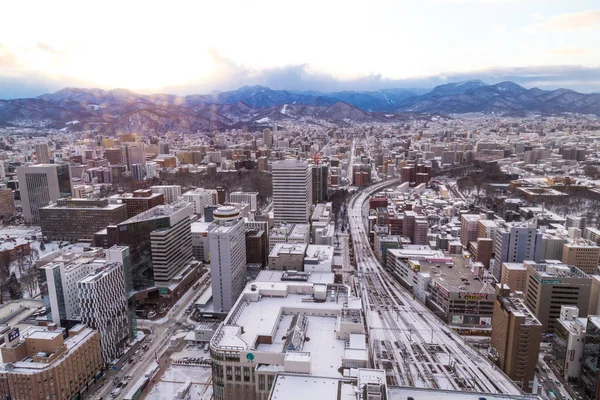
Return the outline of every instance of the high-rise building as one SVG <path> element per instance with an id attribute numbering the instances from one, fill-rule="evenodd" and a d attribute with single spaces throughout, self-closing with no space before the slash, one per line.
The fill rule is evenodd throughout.
<path id="1" fill-rule="evenodd" d="M 521 298 L 511 296 L 507 287 L 503 289 L 499 283 L 496 288 L 496 295 L 492 320 L 491 346 L 496 351 L 498 359 L 498 366 L 526 392 L 532 392 L 533 382 L 538 359 L 541 338 L 542 324 L 526 306 Z"/>
<path id="2" fill-rule="evenodd" d="M 312 174 L 307 162 L 303 160 L 285 160 L 274 162 L 272 166 L 274 222 L 298 223 L 305 224 L 309 222 L 312 199 Z"/>
<path id="3" fill-rule="evenodd" d="M 144 173 L 146 172 L 144 166 L 141 164 L 132 164 L 131 167 L 131 175 L 133 180 L 142 181 L 144 178 L 146 174 Z"/>
<path id="4" fill-rule="evenodd" d="M 313 204 L 316 204 L 328 201 L 328 167 L 327 163 L 313 164 L 311 168 L 312 174 L 312 200 Z"/>
<path id="5" fill-rule="evenodd" d="M 110 203 L 121 203 L 126 205 L 127 209 L 127 217 L 131 218 L 156 206 L 165 204 L 165 199 L 163 193 L 154 193 L 149 189 L 141 189 L 135 191 L 132 193 L 126 193 L 114 195 L 109 198 Z"/>
<path id="6" fill-rule="evenodd" d="M 583 362 L 583 353 L 586 330 L 587 318 L 579 318 L 579 310 L 573 306 L 562 306 L 560 316 L 555 327 L 555 333 L 552 348 L 552 354 L 556 362 L 556 366 L 566 380 L 575 380 L 580 377 L 581 369 Z"/>
<path id="7" fill-rule="evenodd" d="M 257 212 L 257 205 L 259 192 L 232 192 L 229 196 L 229 201 L 232 203 L 245 203 L 250 205 L 250 212 Z"/>
<path id="8" fill-rule="evenodd" d="M 107 148 L 105 151 L 105 157 L 111 165 L 119 165 L 123 164 L 123 152 L 121 148 Z"/>
<path id="9" fill-rule="evenodd" d="M 109 225 L 119 223 L 127 219 L 127 207 L 123 204 L 109 204 L 108 199 L 78 199 L 59 199 L 54 203 L 39 209 L 40 223 L 42 231 L 42 235 L 50 240 L 70 240 L 92 239 L 95 233 Z"/>
<path id="10" fill-rule="evenodd" d="M 586 244 L 566 243 L 563 245 L 562 260 L 563 264 L 573 265 L 577 267 L 587 274 L 597 275 L 599 271 L 598 267 L 600 260 L 600 246 Z"/>
<path id="11" fill-rule="evenodd" d="M 49 148 L 47 142 L 37 142 L 39 143 L 35 143 L 33 147 L 34 151 L 34 160 L 35 164 L 46 164 L 50 163 L 50 155 Z"/>
<path id="12" fill-rule="evenodd" d="M 476 241 L 479 233 L 479 227 L 478 222 L 481 218 L 480 214 L 461 214 L 461 223 L 460 240 L 462 245 L 466 247 L 468 246 L 470 242 Z"/>
<path id="13" fill-rule="evenodd" d="M 15 215 L 16 211 L 14 197 L 12 189 L 4 188 L 0 188 L 0 217 L 9 218 Z"/>
<path id="14" fill-rule="evenodd" d="M 86 393 L 102 374 L 103 361 L 99 333 L 83 324 L 78 324 L 67 331 L 51 326 L 45 327 L 33 326 L 20 333 L 13 341 L 4 343 L 0 347 L 3 363 L 11 363 L 12 368 L 1 373 L 8 383 L 10 393 L 8 398 L 17 399 L 72 399 L 79 398 Z"/>
<path id="15" fill-rule="evenodd" d="M 162 281 L 176 274 L 184 267 L 183 260 L 188 257 L 187 262 L 191 262 L 191 231 L 189 218 L 192 214 L 192 206 L 184 200 L 170 205 L 160 205 L 152 208 L 116 225 L 109 225 L 106 229 L 95 234 L 94 242 L 97 246 L 107 248 L 114 246 L 129 246 L 131 259 L 131 267 L 134 287 L 137 289 L 155 285 L 155 279 Z M 156 253 L 158 265 L 157 275 L 154 274 L 154 252 Z M 182 254 L 172 254 L 180 246 L 186 246 L 186 249 L 181 248 Z M 187 225 L 187 234 L 182 233 L 182 225 Z M 173 255 L 173 260 L 168 258 Z"/>
<path id="16" fill-rule="evenodd" d="M 538 231 L 536 227 L 525 225 L 507 225 L 498 228 L 495 233 L 494 254 L 494 265 L 493 274 L 496 279 L 500 281 L 502 268 L 502 263 L 507 262 L 515 263 L 527 260 L 540 261 L 542 248 L 542 241 L 543 235 Z"/>
<path id="17" fill-rule="evenodd" d="M 166 204 L 170 204 L 174 203 L 180 199 L 181 195 L 181 186 L 177 185 L 156 185 L 151 187 L 152 193 L 161 193 L 164 195 Z"/>
<path id="18" fill-rule="evenodd" d="M 40 218 L 39 209 L 61 198 L 71 196 L 71 178 L 69 165 L 65 164 L 39 164 L 41 165 L 25 166 L 17 168 L 21 202 L 25 221 L 29 223 L 38 223 Z"/>
<path id="19" fill-rule="evenodd" d="M 233 207 L 224 206 L 219 208 L 213 213 L 214 221 L 208 231 L 211 272 L 211 281 L 215 310 L 224 311 L 230 310 L 245 286 L 247 274 L 246 265 L 245 226 L 238 210 Z"/>
<path id="20" fill-rule="evenodd" d="M 120 357 L 126 349 L 130 331 L 129 314 L 127 304 L 127 296 L 124 277 L 124 266 L 119 263 L 107 263 L 98 267 L 89 275 L 78 282 L 77 287 L 82 322 L 100 332 L 103 358 L 109 362 Z"/>
<path id="21" fill-rule="evenodd" d="M 579 382 L 580 387 L 582 388 L 586 398 L 591 399 L 598 399 L 600 396 L 600 341 L 600 316 L 588 316 L 587 320 L 583 350 L 583 360 Z"/>
<path id="22" fill-rule="evenodd" d="M 542 332 L 552 334 L 560 314 L 561 306 L 568 305 L 577 307 L 583 315 L 588 315 L 588 311 L 592 284 L 592 278 L 576 267 L 564 265 L 559 262 L 547 260 L 545 264 L 541 264 L 528 261 L 524 262 L 528 270 L 528 274 L 525 300 L 526 304 L 533 312 L 543 325 Z"/>
<path id="23" fill-rule="evenodd" d="M 154 230 L 150 235 L 154 280 L 158 282 L 167 282 L 174 278 L 192 259 L 192 241 L 191 226 L 192 206 L 186 202 L 181 202 L 185 205 L 180 209 L 169 216 L 169 226 Z"/>
<path id="24" fill-rule="evenodd" d="M 164 155 L 169 154 L 169 144 L 165 142 L 159 142 L 158 145 L 158 154 Z"/>
<path id="25" fill-rule="evenodd" d="M 270 129 L 267 128 L 263 130 L 263 139 L 264 147 L 267 149 L 272 149 L 273 141 L 273 137 L 272 133 Z"/>
<path id="26" fill-rule="evenodd" d="M 197 188 L 197 189 L 187 191 L 183 194 L 183 198 L 188 202 L 192 203 L 193 207 L 194 213 L 201 216 L 204 212 L 204 207 L 208 205 L 216 205 L 216 191 L 212 189 Z"/>
<path id="27" fill-rule="evenodd" d="M 123 163 L 127 166 L 128 170 L 131 170 L 131 164 L 138 164 L 145 165 L 146 159 L 145 149 L 143 143 L 124 143 L 121 148 L 122 152 L 122 157 Z"/>

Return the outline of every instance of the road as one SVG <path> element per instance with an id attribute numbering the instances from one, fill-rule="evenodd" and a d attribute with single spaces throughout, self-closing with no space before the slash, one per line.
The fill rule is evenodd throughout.
<path id="1" fill-rule="evenodd" d="M 202 289 L 204 284 L 210 284 L 210 273 L 205 273 L 200 279 L 200 286 L 195 290 L 190 288 L 174 306 L 169 312 L 165 321 L 157 324 L 152 324 L 153 331 L 148 340 L 153 340 L 148 345 L 148 349 L 140 355 L 138 361 L 131 364 L 126 363 L 118 375 L 122 379 L 126 374 L 132 377 L 127 385 L 116 398 L 122 400 L 131 387 L 133 383 L 137 382 L 149 368 L 152 362 L 159 359 L 162 354 L 168 347 L 168 341 L 173 334 L 181 327 L 181 320 L 186 310 L 193 301 L 195 297 Z M 90 398 L 97 399 L 106 399 L 110 398 L 110 393 L 115 389 L 111 379 L 95 394 Z"/>
<path id="2" fill-rule="evenodd" d="M 499 393 L 511 395 L 521 394 L 521 390 L 500 370 L 468 344 L 428 309 L 397 283 L 393 277 L 384 269 L 374 255 L 370 247 L 365 229 L 367 201 L 370 195 L 386 187 L 399 183 L 398 178 L 374 185 L 358 193 L 350 202 L 349 215 L 352 239 L 358 270 L 356 282 L 356 291 L 362 297 L 374 367 L 385 369 L 388 379 L 388 384 L 393 385 L 437 389 L 474 391 L 488 393 Z"/>

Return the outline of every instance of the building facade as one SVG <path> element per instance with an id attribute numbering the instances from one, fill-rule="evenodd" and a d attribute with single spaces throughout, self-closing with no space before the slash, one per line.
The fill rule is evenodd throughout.
<path id="1" fill-rule="evenodd" d="M 39 209 L 62 198 L 71 196 L 71 181 L 70 168 L 68 164 L 42 164 L 38 165 L 17 167 L 17 172 L 19 183 L 21 201 L 23 212 L 23 217 L 27 223 L 38 223 L 40 219 Z"/>
<path id="2" fill-rule="evenodd" d="M 309 222 L 312 199 L 312 174 L 307 161 L 297 160 L 283 160 L 272 163 L 273 193 L 274 222 L 297 223 L 305 224 Z"/>
<path id="3" fill-rule="evenodd" d="M 213 213 L 214 221 L 208 232 L 211 270 L 211 281 L 215 310 L 220 311 L 229 311 L 246 285 L 247 272 L 246 263 L 245 226 L 238 210 L 233 207 L 224 206 L 219 208 Z"/>

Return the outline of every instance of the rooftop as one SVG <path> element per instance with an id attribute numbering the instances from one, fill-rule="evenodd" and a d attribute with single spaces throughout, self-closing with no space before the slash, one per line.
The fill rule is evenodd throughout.
<path id="1" fill-rule="evenodd" d="M 511 296 L 509 297 L 499 297 L 499 300 L 502 304 L 505 309 L 511 312 L 514 316 L 519 317 L 525 318 L 525 324 L 533 326 L 542 326 L 542 324 L 537 318 L 525 305 L 523 299 L 518 297 Z"/>

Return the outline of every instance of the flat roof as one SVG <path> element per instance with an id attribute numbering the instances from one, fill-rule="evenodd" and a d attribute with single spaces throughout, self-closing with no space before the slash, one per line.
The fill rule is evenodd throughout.
<path id="1" fill-rule="evenodd" d="M 472 392 L 443 390 L 425 389 L 402 387 L 388 387 L 388 400 L 405 400 L 411 396 L 414 400 L 479 400 L 483 399 L 506 400 L 530 400 L 539 399 L 539 397 L 530 395 L 510 395 Z"/>
<path id="2" fill-rule="evenodd" d="M 299 375 L 294 375 L 278 374 L 272 388 L 270 399 L 275 400 L 295 400 L 318 399 L 337 399 L 339 387 L 342 382 L 339 379 L 313 376 Z"/>

